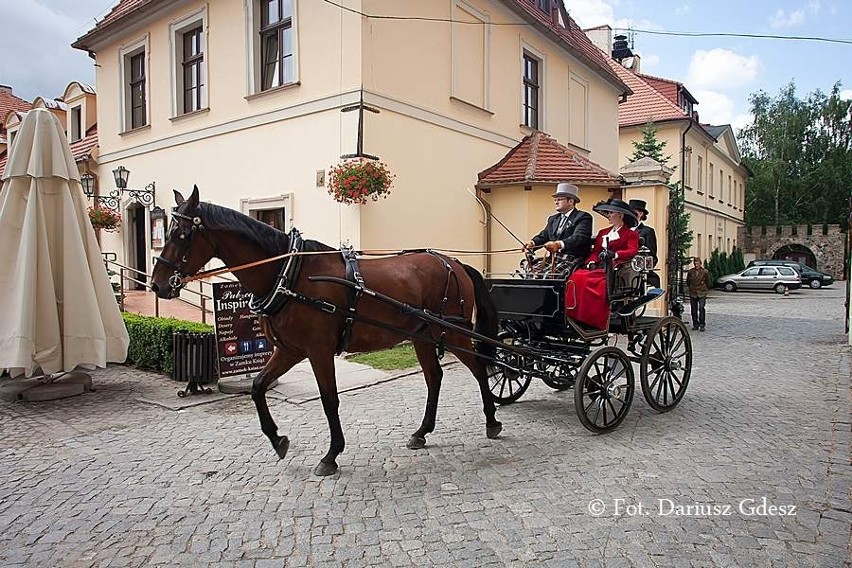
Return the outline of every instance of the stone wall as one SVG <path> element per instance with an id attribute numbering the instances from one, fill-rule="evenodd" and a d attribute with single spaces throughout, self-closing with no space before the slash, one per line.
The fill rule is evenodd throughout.
<path id="1" fill-rule="evenodd" d="M 744 253 L 754 253 L 758 259 L 771 259 L 780 248 L 789 245 L 797 245 L 808 248 L 816 258 L 818 270 L 828 273 L 838 280 L 844 278 L 844 250 L 847 236 L 836 223 L 830 225 L 797 225 L 750 227 L 740 227 L 738 233 L 738 242 Z"/>

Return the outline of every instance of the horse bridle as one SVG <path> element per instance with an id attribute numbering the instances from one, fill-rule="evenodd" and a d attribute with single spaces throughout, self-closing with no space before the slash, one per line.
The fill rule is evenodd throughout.
<path id="1" fill-rule="evenodd" d="M 188 221 L 192 223 L 191 228 L 187 231 L 175 220 L 175 229 L 170 234 L 176 230 L 181 231 L 178 237 L 182 242 L 180 246 L 182 254 L 181 259 L 177 264 L 161 256 L 154 256 L 155 262 L 161 262 L 170 268 L 174 269 L 174 273 L 168 280 L 169 286 L 175 291 L 180 290 L 184 285 L 183 279 L 189 275 L 184 272 L 185 265 L 188 261 L 186 257 L 186 252 L 189 247 L 192 235 L 204 229 L 201 217 L 196 215 L 191 217 L 177 212 L 177 206 L 172 211 L 173 220 L 180 219 Z M 215 252 L 215 247 L 206 239 L 213 249 Z"/>

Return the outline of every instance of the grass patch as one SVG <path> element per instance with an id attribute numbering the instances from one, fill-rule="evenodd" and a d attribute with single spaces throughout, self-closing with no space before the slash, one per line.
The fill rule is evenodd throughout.
<path id="1" fill-rule="evenodd" d="M 345 358 L 350 361 L 370 366 L 377 369 L 389 371 L 405 369 L 418 366 L 418 361 L 412 344 L 401 344 L 387 350 L 350 355 Z"/>

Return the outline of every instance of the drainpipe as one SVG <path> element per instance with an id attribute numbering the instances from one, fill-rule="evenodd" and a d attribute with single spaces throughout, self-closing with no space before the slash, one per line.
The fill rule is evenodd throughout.
<path id="1" fill-rule="evenodd" d="M 679 236 L 676 231 L 674 235 L 669 234 L 669 239 L 672 244 L 669 249 L 669 260 L 670 266 L 668 286 L 669 290 L 676 290 L 675 294 L 670 295 L 669 305 L 671 312 L 679 319 L 683 311 L 682 297 L 684 294 L 682 268 L 679 257 Z M 675 219 L 680 216 L 680 207 L 685 208 L 685 178 L 687 153 L 686 152 L 686 137 L 693 124 L 693 117 L 690 115 L 688 125 L 681 135 L 681 181 L 679 190 L 680 204 L 676 213 Z M 673 221 L 672 215 L 670 215 L 669 222 Z"/>

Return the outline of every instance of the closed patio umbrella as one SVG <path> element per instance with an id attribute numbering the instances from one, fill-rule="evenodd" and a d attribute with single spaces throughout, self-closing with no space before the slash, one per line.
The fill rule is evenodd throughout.
<path id="1" fill-rule="evenodd" d="M 46 375 L 82 368 L 106 367 L 107 362 L 123 362 L 126 357 L 129 337 L 119 311 L 88 213 L 77 168 L 61 125 L 54 115 L 43 108 L 27 112 L 16 138 L 3 177 L 0 192 L 0 370 L 7 369 L 13 377 L 23 374 L 29 376 L 39 370 Z"/>

